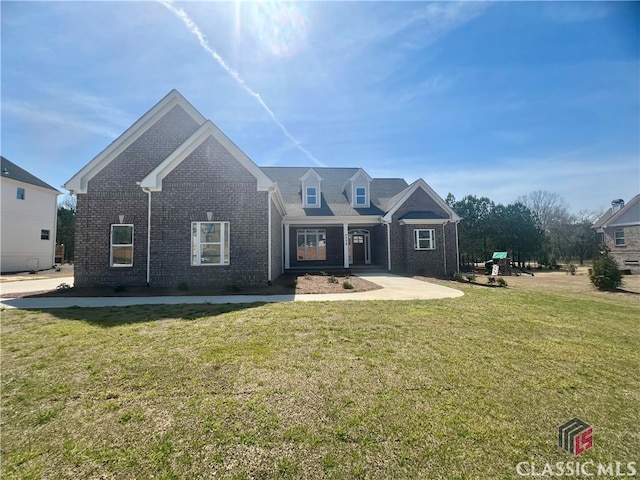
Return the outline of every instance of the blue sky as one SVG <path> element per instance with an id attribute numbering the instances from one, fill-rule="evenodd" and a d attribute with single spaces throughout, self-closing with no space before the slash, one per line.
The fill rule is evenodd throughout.
<path id="1" fill-rule="evenodd" d="M 434 2 L 332 2 L 288 3 L 267 1 L 258 2 L 2 2 L 2 155 L 53 185 L 59 187 L 173 88 L 177 89 L 206 117 L 214 122 L 260 166 L 362 166 L 373 177 L 424 178 L 443 198 L 450 191 L 459 199 L 467 194 L 484 195 L 504 204 L 535 190 L 547 190 L 564 196 L 573 211 L 606 208 L 614 197 L 628 200 L 640 191 L 640 3 L 614 2 Z"/>

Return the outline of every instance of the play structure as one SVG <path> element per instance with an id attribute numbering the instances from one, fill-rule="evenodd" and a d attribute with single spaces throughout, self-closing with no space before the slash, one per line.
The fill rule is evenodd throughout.
<path id="1" fill-rule="evenodd" d="M 498 276 L 511 276 L 516 269 L 515 275 L 523 273 L 533 276 L 535 275 L 522 268 L 515 265 L 508 256 L 508 252 L 494 252 L 491 260 L 485 263 L 486 273 L 487 275 Z"/>

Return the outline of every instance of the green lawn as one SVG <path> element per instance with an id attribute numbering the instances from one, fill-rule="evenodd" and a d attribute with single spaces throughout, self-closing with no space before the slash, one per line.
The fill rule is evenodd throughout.
<path id="1" fill-rule="evenodd" d="M 640 438 L 640 359 L 639 296 L 592 293 L 534 292 L 519 288 L 495 289 L 453 284 L 466 292 L 463 298 L 417 302 L 353 302 L 250 305 L 152 306 L 119 308 L 51 310 L 47 312 L 7 311 L 2 312 L 2 394 L 1 443 L 2 478 L 394 478 L 519 478 L 514 467 L 521 461 L 555 462 L 576 460 L 556 445 L 557 426 L 576 416 L 594 426 L 595 447 L 578 457 L 580 462 L 638 461 Z"/>

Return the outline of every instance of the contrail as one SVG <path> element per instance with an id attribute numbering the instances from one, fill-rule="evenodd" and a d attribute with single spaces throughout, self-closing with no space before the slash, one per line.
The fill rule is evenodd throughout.
<path id="1" fill-rule="evenodd" d="M 224 59 L 212 48 L 209 45 L 204 35 L 199 28 L 183 9 L 179 9 L 174 6 L 172 0 L 158 0 L 183 22 L 189 31 L 196 36 L 203 49 L 212 56 L 225 71 L 250 95 L 255 98 L 260 105 L 267 113 L 288 139 L 303 153 L 318 166 L 322 167 L 326 166 L 309 152 L 287 129 L 278 119 L 274 113 L 267 105 L 259 94 L 249 87 L 236 71 L 226 63 Z"/>

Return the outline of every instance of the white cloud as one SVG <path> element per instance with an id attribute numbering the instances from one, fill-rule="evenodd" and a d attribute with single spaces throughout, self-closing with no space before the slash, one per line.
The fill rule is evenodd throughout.
<path id="1" fill-rule="evenodd" d="M 9 100 L 3 100 L 3 113 L 13 115 L 30 124 L 43 123 L 63 127 L 67 130 L 71 129 L 82 130 L 91 133 L 111 138 L 114 138 L 123 132 L 105 125 L 102 121 L 96 122 L 91 121 L 83 115 L 75 116 L 55 111 L 45 109 L 42 104 L 34 104 L 27 102 Z"/>
<path id="2" fill-rule="evenodd" d="M 605 17 L 611 13 L 610 7 L 601 2 L 553 2 L 545 5 L 544 12 L 550 19 L 558 23 L 571 23 L 588 21 Z"/>

